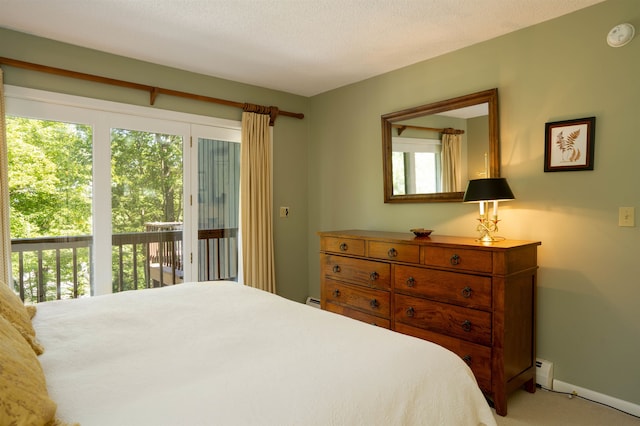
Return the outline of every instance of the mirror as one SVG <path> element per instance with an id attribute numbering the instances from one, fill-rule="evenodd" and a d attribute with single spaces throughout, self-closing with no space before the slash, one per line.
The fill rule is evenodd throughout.
<path id="1" fill-rule="evenodd" d="M 486 177 L 500 177 L 498 117 L 498 99 L 497 88 L 386 114 L 381 117 L 382 128 L 384 192 L 385 203 L 418 202 L 453 202 L 462 201 L 468 180 Z"/>

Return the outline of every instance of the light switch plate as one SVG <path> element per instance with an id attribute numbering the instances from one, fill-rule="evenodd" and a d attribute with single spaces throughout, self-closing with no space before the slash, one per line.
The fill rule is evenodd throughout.
<path id="1" fill-rule="evenodd" d="M 635 207 L 619 207 L 619 227 L 635 227 Z"/>

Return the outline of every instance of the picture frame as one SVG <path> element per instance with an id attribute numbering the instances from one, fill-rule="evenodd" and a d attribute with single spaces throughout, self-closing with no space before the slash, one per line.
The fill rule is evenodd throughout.
<path id="1" fill-rule="evenodd" d="M 553 122 L 549 122 L 545 124 L 545 159 L 544 172 L 594 170 L 594 147 L 595 117 L 584 118 Z"/>

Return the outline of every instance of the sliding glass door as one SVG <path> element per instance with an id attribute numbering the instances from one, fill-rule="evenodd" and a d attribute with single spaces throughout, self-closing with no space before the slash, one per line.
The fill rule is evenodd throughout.
<path id="1" fill-rule="evenodd" d="M 184 279 L 183 224 L 184 211 L 183 178 L 183 136 L 118 128 L 111 128 L 111 217 L 112 239 L 112 278 L 113 292 L 181 283 Z"/>
<path id="2" fill-rule="evenodd" d="M 134 289 L 177 284 L 184 281 L 218 279 L 241 280 L 239 252 L 239 159 L 240 123 L 232 121 L 99 101 L 7 86 L 7 110 L 12 130 L 8 138 L 12 161 L 11 179 L 15 184 L 10 191 L 12 206 L 12 247 L 18 247 L 16 240 L 29 237 L 54 239 L 57 246 L 27 254 L 24 247 L 12 249 L 12 266 L 16 283 L 29 279 L 36 283 L 33 291 L 23 284 L 17 284 L 22 294 L 26 292 L 38 300 L 95 295 Z M 41 139 L 38 149 L 22 143 L 27 137 L 18 133 Z M 42 247 L 37 240 L 29 248 Z M 17 268 L 30 264 L 31 270 Z"/>

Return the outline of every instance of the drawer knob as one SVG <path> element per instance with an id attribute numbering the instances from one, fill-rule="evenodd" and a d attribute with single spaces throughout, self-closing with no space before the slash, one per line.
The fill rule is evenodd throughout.
<path id="1" fill-rule="evenodd" d="M 415 285 L 415 281 L 414 277 L 410 276 L 406 281 L 406 285 L 409 287 L 414 287 Z"/>
<path id="2" fill-rule="evenodd" d="M 410 307 L 406 309 L 406 315 L 409 317 L 414 317 L 415 313 L 415 311 L 413 307 Z"/>
<path id="3" fill-rule="evenodd" d="M 453 265 L 457 265 L 459 264 L 461 259 L 459 255 L 455 254 L 450 258 L 450 264 Z"/>
<path id="4" fill-rule="evenodd" d="M 380 305 L 377 299 L 372 299 L 370 302 L 370 306 L 375 309 L 379 307 Z"/>
<path id="5" fill-rule="evenodd" d="M 466 332 L 470 332 L 472 327 L 472 325 L 470 321 L 469 320 L 465 320 L 461 325 L 462 329 Z"/>
<path id="6" fill-rule="evenodd" d="M 341 269 L 339 265 L 334 265 L 332 270 L 333 270 L 334 273 L 338 273 L 342 270 Z"/>
<path id="7" fill-rule="evenodd" d="M 462 289 L 461 293 L 464 298 L 470 298 L 472 294 L 472 288 L 468 286 L 466 286 L 466 287 Z"/>
<path id="8" fill-rule="evenodd" d="M 388 257 L 393 258 L 397 257 L 398 253 L 396 249 L 394 248 L 390 248 L 388 251 Z"/>
<path id="9" fill-rule="evenodd" d="M 472 364 L 472 359 L 471 355 L 467 354 L 462 358 L 465 363 L 469 366 L 473 365 Z"/>
<path id="10" fill-rule="evenodd" d="M 339 247 L 342 252 L 343 250 L 343 252 L 348 250 L 348 246 L 345 242 L 341 243 Z"/>
<path id="11" fill-rule="evenodd" d="M 379 278 L 379 274 L 375 271 L 373 272 L 371 272 L 370 276 L 370 280 L 373 281 L 377 280 Z"/>
<path id="12" fill-rule="evenodd" d="M 341 294 L 340 291 L 341 290 L 335 289 L 333 291 L 333 296 L 337 298 L 338 296 L 339 298 Z"/>

